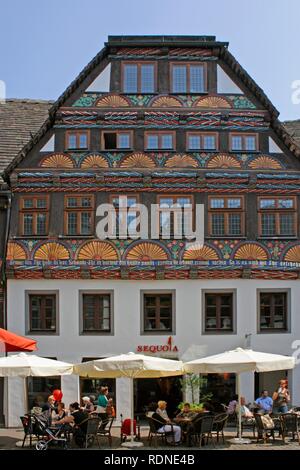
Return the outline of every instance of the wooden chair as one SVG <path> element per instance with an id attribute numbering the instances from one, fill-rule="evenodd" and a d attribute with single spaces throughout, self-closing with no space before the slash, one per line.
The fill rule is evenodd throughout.
<path id="1" fill-rule="evenodd" d="M 108 440 L 110 448 L 112 445 L 112 438 L 111 431 L 112 425 L 115 419 L 115 417 L 109 417 L 106 426 L 104 427 L 101 426 L 101 422 L 98 429 L 97 436 L 100 437 L 106 437 Z"/>

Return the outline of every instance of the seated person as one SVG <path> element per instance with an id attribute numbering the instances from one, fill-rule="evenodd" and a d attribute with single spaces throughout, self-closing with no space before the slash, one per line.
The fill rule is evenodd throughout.
<path id="1" fill-rule="evenodd" d="M 91 397 L 85 396 L 82 399 L 83 405 L 82 410 L 83 410 L 89 413 L 93 413 L 95 410 L 94 404 L 92 402 L 90 398 Z"/>
<path id="2" fill-rule="evenodd" d="M 169 433 L 174 432 L 174 439 L 170 436 L 167 437 L 167 442 L 171 444 L 175 441 L 175 445 L 178 445 L 181 441 L 181 430 L 180 426 L 175 425 L 171 426 L 171 421 L 168 416 L 166 409 L 167 402 L 163 401 L 158 401 L 158 407 L 155 413 L 153 413 L 152 417 L 154 421 L 157 431 L 163 433 Z"/>
<path id="3" fill-rule="evenodd" d="M 73 431 L 74 439 L 77 445 L 82 446 L 87 432 L 88 420 L 89 416 L 87 412 L 83 410 L 81 410 L 78 402 L 75 402 L 69 405 L 70 415 L 65 417 L 60 420 L 56 422 L 57 425 L 66 424 L 73 426 Z"/>
<path id="4" fill-rule="evenodd" d="M 179 412 L 174 420 L 176 422 L 181 422 L 187 419 L 190 420 L 192 420 L 196 415 L 197 417 L 197 413 L 191 411 L 190 404 L 188 403 L 184 403 L 183 407 L 180 413 Z"/>
<path id="5" fill-rule="evenodd" d="M 50 395 L 47 400 L 47 402 L 43 405 L 42 409 L 42 413 L 47 419 L 48 425 L 51 426 L 53 417 L 54 416 L 56 411 L 55 404 L 55 399 L 53 395 Z"/>
<path id="6" fill-rule="evenodd" d="M 56 422 L 62 419 L 66 416 L 65 405 L 63 402 L 59 402 L 57 406 L 57 414 L 54 416 L 53 421 L 55 425 L 56 423 Z"/>
<path id="7" fill-rule="evenodd" d="M 236 412 L 236 408 L 238 404 L 238 395 L 234 394 L 236 395 L 233 395 L 232 399 L 229 403 L 226 412 L 228 415 L 232 415 Z"/>
<path id="8" fill-rule="evenodd" d="M 255 401 L 259 408 L 258 408 L 257 412 L 261 414 L 270 413 L 272 413 L 273 403 L 273 402 L 272 398 L 268 396 L 268 392 L 267 390 L 263 390 L 261 393 L 261 396 L 257 399 Z"/>
<path id="9" fill-rule="evenodd" d="M 241 397 L 241 415 L 243 420 L 247 422 L 252 422 L 254 419 L 254 415 L 246 405 L 246 402 L 245 397 Z M 237 408 L 237 412 L 239 412 L 239 405 L 237 405 L 236 410 Z"/>

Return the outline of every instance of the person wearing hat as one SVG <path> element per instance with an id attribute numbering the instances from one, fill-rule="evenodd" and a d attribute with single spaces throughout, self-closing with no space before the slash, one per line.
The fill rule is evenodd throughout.
<path id="1" fill-rule="evenodd" d="M 91 400 L 89 396 L 84 396 L 82 399 L 83 405 L 82 409 L 87 412 L 90 413 L 94 412 L 94 405 Z"/>

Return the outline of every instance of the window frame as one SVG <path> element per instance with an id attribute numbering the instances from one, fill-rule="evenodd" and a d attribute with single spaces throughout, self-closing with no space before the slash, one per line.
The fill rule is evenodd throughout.
<path id="1" fill-rule="evenodd" d="M 153 94 L 157 94 L 158 88 L 157 90 L 158 79 L 157 81 L 158 76 L 157 69 L 157 63 L 158 62 L 149 60 L 141 61 L 137 61 L 125 60 L 127 61 L 122 61 L 121 66 L 121 89 L 123 94 L 129 95 L 133 95 L 137 94 L 142 95 Z M 141 66 L 144 65 L 153 65 L 154 67 L 154 83 L 153 92 L 141 92 Z M 132 92 L 130 93 L 125 91 L 124 88 L 125 82 L 124 84 L 125 76 L 125 66 L 127 65 L 137 65 L 137 90 L 136 92 Z"/>
<path id="2" fill-rule="evenodd" d="M 179 95 L 187 95 L 185 94 L 194 95 L 198 95 L 207 94 L 208 92 L 208 80 L 207 65 L 205 62 L 197 61 L 179 61 L 177 62 L 173 61 L 169 63 L 170 85 L 170 94 Z M 178 66 L 182 65 L 187 67 L 187 84 L 186 91 L 184 92 L 174 92 L 173 89 L 173 67 L 177 65 Z M 204 77 L 204 90 L 200 92 L 190 92 L 190 66 L 201 66 L 203 67 Z"/>
<path id="3" fill-rule="evenodd" d="M 144 134 L 144 151 L 149 152 L 172 152 L 176 151 L 176 131 L 172 130 L 168 131 L 169 130 L 161 131 L 156 131 L 150 130 L 152 131 L 145 131 Z M 162 148 L 161 145 L 162 135 L 167 135 L 172 135 L 172 148 Z M 158 137 L 158 148 L 147 148 L 148 140 L 148 136 L 152 136 L 150 135 L 157 135 Z"/>
<path id="4" fill-rule="evenodd" d="M 293 239 L 297 238 L 298 234 L 298 217 L 297 196 L 275 196 L 272 195 L 268 196 L 257 196 L 258 230 L 259 238 L 268 239 L 280 238 L 281 239 Z M 280 214 L 293 214 L 293 221 L 294 235 L 280 235 Z M 275 214 L 275 225 L 276 233 L 273 235 L 262 235 L 262 214 Z M 288 209 L 279 208 L 278 205 L 280 199 L 292 199 L 294 202 L 294 206 L 292 209 L 288 208 Z M 260 204 L 261 200 L 266 200 L 269 199 L 275 199 L 275 208 L 271 209 L 261 209 Z"/>
<path id="5" fill-rule="evenodd" d="M 132 151 L 133 147 L 133 130 L 121 130 L 123 131 L 117 130 L 107 130 L 103 129 L 102 131 L 101 129 L 100 140 L 100 146 L 102 151 L 108 151 L 106 152 L 113 151 L 120 151 L 124 152 L 128 151 Z M 106 149 L 105 146 L 105 141 L 104 134 L 116 134 L 116 138 L 117 146 L 116 148 Z M 120 147 L 118 147 L 119 137 L 122 134 L 129 134 L 129 147 L 124 148 Z"/>
<path id="6" fill-rule="evenodd" d="M 190 194 L 184 194 L 186 193 L 181 194 L 175 193 L 177 194 L 171 194 L 165 193 L 167 194 L 157 194 L 156 199 L 156 204 L 158 204 L 158 212 L 157 216 L 156 223 L 157 230 L 159 234 L 159 238 L 162 238 L 162 234 L 160 220 L 160 215 L 163 210 L 165 210 L 160 208 L 160 200 L 163 198 L 174 198 L 178 199 L 183 198 L 189 198 L 191 202 L 192 208 L 192 227 L 194 230 L 195 226 L 195 202 L 194 195 Z M 174 234 L 174 229 L 173 231 L 171 229 L 170 234 L 171 238 Z M 184 235 L 183 238 L 185 239 Z"/>
<path id="7" fill-rule="evenodd" d="M 176 334 L 176 289 L 146 289 L 140 291 L 140 332 L 141 336 L 168 336 Z M 145 330 L 145 295 L 155 296 L 162 295 L 167 295 L 171 295 L 171 306 L 172 310 L 171 317 L 171 330 Z"/>
<path id="8" fill-rule="evenodd" d="M 64 216 L 63 220 L 64 228 L 64 236 L 73 238 L 82 237 L 92 237 L 95 231 L 95 198 L 94 194 L 89 194 L 85 195 L 76 193 L 77 194 L 64 194 Z M 91 212 L 91 230 L 89 234 L 81 234 L 81 217 L 77 217 L 77 234 L 68 234 L 68 213 L 71 212 L 81 213 L 84 212 Z M 78 199 L 87 198 L 91 198 L 92 203 L 90 207 L 86 207 L 86 208 L 82 206 L 78 207 L 68 207 L 67 204 L 68 198 L 73 198 Z"/>
<path id="9" fill-rule="evenodd" d="M 241 152 L 246 153 L 258 153 L 259 151 L 259 138 L 258 133 L 252 132 L 247 133 L 245 132 L 230 132 L 229 135 L 229 150 L 230 152 L 239 153 Z M 255 150 L 247 150 L 245 144 L 245 138 L 247 137 L 255 137 L 255 146 L 256 146 Z M 233 149 L 232 146 L 232 138 L 236 136 L 241 137 L 242 139 L 242 149 L 238 150 Z"/>
<path id="10" fill-rule="evenodd" d="M 59 290 L 25 290 L 25 334 L 33 336 L 59 336 L 60 332 L 59 333 L 60 325 L 60 316 L 59 307 L 60 303 L 59 296 Z M 55 323 L 56 327 L 55 330 L 31 330 L 31 303 L 30 296 L 55 296 Z"/>
<path id="11" fill-rule="evenodd" d="M 90 149 L 90 130 L 80 130 L 74 129 L 76 130 L 67 130 L 65 133 L 65 150 L 68 151 L 85 151 Z M 79 145 L 80 139 L 80 135 L 81 135 L 86 133 L 87 137 L 87 147 L 80 147 Z M 72 133 L 76 135 L 76 148 L 69 147 L 69 137 Z"/>
<path id="12" fill-rule="evenodd" d="M 236 335 L 237 333 L 237 289 L 203 289 L 202 292 L 202 335 Z M 232 330 L 218 329 L 206 330 L 206 295 L 225 295 L 230 293 L 232 296 L 231 307 L 232 305 Z"/>
<path id="13" fill-rule="evenodd" d="M 50 196 L 46 194 L 47 195 L 38 195 L 32 194 L 34 195 L 21 195 L 19 201 L 19 233 L 21 237 L 47 237 L 49 232 L 49 224 L 50 202 Z M 37 234 L 37 215 L 40 213 L 46 214 L 46 227 L 45 234 Z M 25 234 L 24 227 L 24 214 L 33 214 L 33 234 Z M 37 208 L 37 201 L 32 208 L 24 208 L 24 201 L 26 200 L 33 199 L 33 201 L 44 199 L 46 200 L 46 208 Z"/>
<path id="14" fill-rule="evenodd" d="M 188 131 L 186 134 L 186 151 L 193 152 L 199 152 L 197 151 L 206 152 L 215 152 L 219 150 L 219 133 L 217 132 L 206 132 Z M 191 136 L 199 136 L 200 138 L 200 143 L 202 144 L 204 137 L 210 136 L 208 137 L 214 136 L 216 145 L 215 149 L 205 149 L 201 144 L 199 149 L 190 149 L 189 146 L 189 137 Z"/>
<path id="15" fill-rule="evenodd" d="M 112 193 L 110 194 L 109 195 L 109 202 L 112 206 L 113 204 L 113 200 L 114 198 L 123 196 L 124 197 L 131 198 L 135 197 L 136 199 L 136 204 L 139 204 L 140 202 L 140 194 L 138 193 Z M 118 208 L 114 208 L 117 216 L 119 212 L 119 210 Z M 116 227 L 116 230 L 117 240 L 118 238 L 118 227 Z M 128 210 L 128 205 L 126 209 Z M 111 218 L 111 213 L 110 216 Z M 137 212 L 139 212 L 138 210 Z"/>
<path id="16" fill-rule="evenodd" d="M 114 336 L 114 289 L 80 289 L 79 292 L 79 336 Z M 83 308 L 84 310 L 83 295 L 110 295 L 110 330 L 84 330 L 84 313 Z"/>
<path id="17" fill-rule="evenodd" d="M 257 289 L 257 334 L 291 334 L 291 288 L 263 288 L 261 289 Z M 279 294 L 283 292 L 286 296 L 286 301 L 285 324 L 285 328 L 280 329 L 278 328 L 261 328 L 261 305 L 260 298 L 261 294 Z"/>
<path id="18" fill-rule="evenodd" d="M 244 195 L 228 195 L 224 196 L 214 195 L 208 195 L 208 238 L 233 238 L 231 237 L 239 238 L 244 238 L 246 233 L 245 226 L 245 200 Z M 230 234 L 228 231 L 229 223 L 229 214 L 234 213 L 237 213 L 241 215 L 241 234 L 239 235 Z M 224 235 L 216 235 L 212 233 L 212 214 L 217 214 L 215 213 L 224 214 Z M 228 208 L 226 202 L 229 199 L 241 199 L 241 208 L 233 209 L 235 208 Z M 225 203 L 225 208 L 211 208 L 210 204 L 212 199 L 224 199 Z"/>

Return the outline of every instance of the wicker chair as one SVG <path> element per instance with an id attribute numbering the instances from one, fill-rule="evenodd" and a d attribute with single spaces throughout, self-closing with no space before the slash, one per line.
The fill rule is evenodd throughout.
<path id="1" fill-rule="evenodd" d="M 90 417 L 87 422 L 87 430 L 85 438 L 85 442 L 84 446 L 85 448 L 92 447 L 95 441 L 96 440 L 98 444 L 98 447 L 100 447 L 100 443 L 97 434 L 99 429 L 100 419 L 101 418 Z"/>
<path id="2" fill-rule="evenodd" d="M 274 433 L 275 429 L 275 425 L 271 428 L 265 426 L 262 419 L 262 415 L 260 414 L 254 414 L 255 422 L 256 422 L 257 434 L 257 443 L 262 438 L 265 444 L 270 437 L 272 437 L 274 441 L 275 439 L 275 435 Z"/>
<path id="3" fill-rule="evenodd" d="M 220 413 L 214 416 L 214 418 L 212 431 L 212 435 L 215 435 L 217 443 L 219 442 L 219 437 L 221 436 L 224 445 L 225 443 L 224 429 L 228 420 L 228 414 L 226 413 Z"/>
<path id="4" fill-rule="evenodd" d="M 192 425 L 188 433 L 188 439 L 190 443 L 195 442 L 195 444 L 199 444 L 200 448 L 203 444 L 207 444 L 210 439 L 214 446 L 213 436 L 212 431 L 213 433 L 213 429 L 214 415 L 208 415 L 206 416 L 200 416 L 192 421 Z"/>
<path id="5" fill-rule="evenodd" d="M 107 423 L 104 428 L 101 426 L 101 422 L 97 433 L 98 438 L 101 437 L 106 437 L 108 440 L 110 447 L 112 446 L 112 439 L 111 430 L 113 422 L 115 419 L 115 417 L 109 417 Z"/>
<path id="6" fill-rule="evenodd" d="M 161 443 L 165 445 L 169 444 L 168 443 L 168 437 L 172 437 L 172 444 L 175 444 L 175 438 L 174 433 L 173 426 L 174 425 L 170 424 L 171 428 L 171 431 L 167 432 L 163 431 L 159 431 L 158 422 L 162 428 L 163 424 L 162 423 L 151 416 L 147 415 L 146 414 L 146 418 L 149 425 L 149 431 L 148 438 L 149 446 L 153 445 L 152 444 L 153 438 L 155 439 L 156 446 L 158 445 L 158 441 L 160 438 Z"/>
<path id="7" fill-rule="evenodd" d="M 298 441 L 300 446 L 300 434 L 297 414 L 293 413 L 287 413 L 281 415 L 280 418 L 282 434 L 282 439 L 284 444 L 285 442 L 285 438 L 290 434 L 292 434 L 293 441 L 295 439 L 295 435 L 297 435 Z"/>

